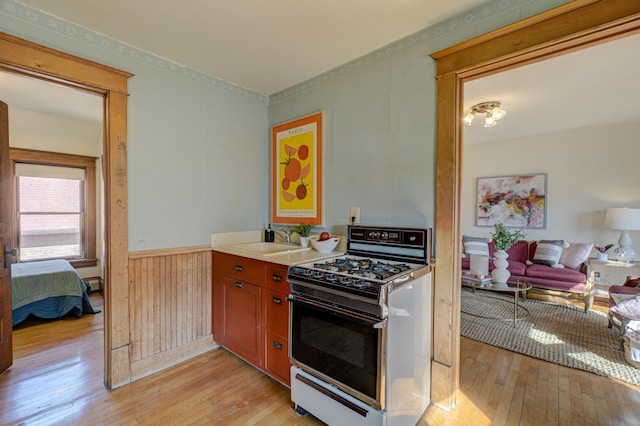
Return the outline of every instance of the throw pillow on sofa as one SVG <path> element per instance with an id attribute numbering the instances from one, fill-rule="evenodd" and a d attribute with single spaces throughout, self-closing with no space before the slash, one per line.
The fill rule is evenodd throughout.
<path id="1" fill-rule="evenodd" d="M 564 241 L 562 240 L 540 240 L 537 244 L 536 250 L 533 259 L 533 264 L 541 264 L 551 266 L 558 264 L 562 253 Z"/>
<path id="2" fill-rule="evenodd" d="M 563 248 L 559 261 L 559 263 L 565 266 L 565 267 L 577 270 L 580 268 L 583 263 L 587 261 L 588 257 L 591 252 L 593 247 L 593 243 L 576 243 L 570 242 L 568 247 Z"/>
<path id="3" fill-rule="evenodd" d="M 474 255 L 480 255 L 489 256 L 488 238 L 479 237 L 463 236 L 463 241 L 464 251 L 467 256 Z"/>
<path id="4" fill-rule="evenodd" d="M 627 287 L 631 287 L 640 288 L 640 277 L 636 276 L 628 276 L 623 286 Z"/>

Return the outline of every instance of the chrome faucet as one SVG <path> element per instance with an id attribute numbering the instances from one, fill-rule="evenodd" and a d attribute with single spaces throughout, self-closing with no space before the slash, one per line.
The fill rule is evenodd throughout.
<path id="1" fill-rule="evenodd" d="M 291 243 L 291 234 L 282 227 L 281 228 L 281 229 L 276 231 L 276 233 L 280 234 L 286 242 L 287 244 Z"/>

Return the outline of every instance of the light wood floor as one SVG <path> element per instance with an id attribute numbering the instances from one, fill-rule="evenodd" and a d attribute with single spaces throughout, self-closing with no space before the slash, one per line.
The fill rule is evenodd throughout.
<path id="1" fill-rule="evenodd" d="M 0 424 L 128 425 L 147 424 L 187 425 L 192 424 L 239 425 L 317 425 L 322 424 L 311 416 L 298 417 L 290 405 L 289 390 L 222 349 L 212 351 L 172 368 L 110 392 L 102 386 L 103 368 L 103 314 L 40 323 L 32 322 L 14 330 L 14 366 L 0 377 Z M 555 365 L 462 338 L 460 405 L 450 414 L 431 406 L 419 425 L 551 424 L 638 425 L 640 417 L 640 389 L 588 373 Z M 100 295 L 91 295 L 94 307 L 103 308 Z"/>

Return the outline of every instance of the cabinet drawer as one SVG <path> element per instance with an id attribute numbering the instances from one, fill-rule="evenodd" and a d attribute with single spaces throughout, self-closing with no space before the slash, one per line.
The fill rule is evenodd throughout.
<path id="1" fill-rule="evenodd" d="M 287 276 L 288 268 L 282 265 L 278 265 L 270 264 L 266 269 L 266 277 L 265 281 L 266 285 L 275 290 L 283 292 L 289 294 L 289 285 L 287 280 Z"/>
<path id="2" fill-rule="evenodd" d="M 267 331 L 265 343 L 266 347 L 265 360 L 265 371 L 272 376 L 287 385 L 290 385 L 290 363 L 288 355 L 288 341 Z"/>
<path id="3" fill-rule="evenodd" d="M 288 336 L 288 324 L 289 310 L 288 301 L 286 300 L 287 294 L 276 292 L 266 289 L 263 293 L 264 302 L 265 322 L 266 329 L 280 336 Z"/>
<path id="4" fill-rule="evenodd" d="M 228 276 L 239 280 L 248 281 L 262 285 L 265 279 L 265 265 L 257 261 L 239 256 L 218 253 L 214 253 L 213 262 L 214 273 Z"/>

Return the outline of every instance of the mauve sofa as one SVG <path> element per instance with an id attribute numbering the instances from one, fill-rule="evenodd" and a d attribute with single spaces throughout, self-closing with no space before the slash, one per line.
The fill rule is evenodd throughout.
<path id="1" fill-rule="evenodd" d="M 585 305 L 585 312 L 590 308 L 593 301 L 593 289 L 587 287 L 586 265 L 582 264 L 577 270 L 569 268 L 558 268 L 542 264 L 532 263 L 538 242 L 532 241 L 518 241 L 507 251 L 509 255 L 508 260 L 509 264 L 507 269 L 512 273 L 509 282 L 514 282 L 519 279 L 529 282 L 534 290 L 538 289 L 562 292 L 565 295 L 578 295 L 583 298 Z M 462 270 L 470 270 L 470 257 L 462 257 Z M 495 246 L 493 241 L 488 243 L 490 260 L 494 258 Z M 489 260 L 489 271 L 494 270 L 493 261 Z"/>

